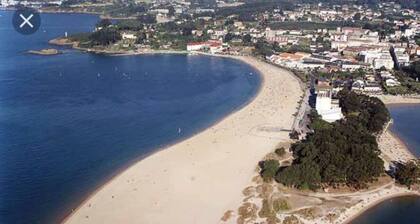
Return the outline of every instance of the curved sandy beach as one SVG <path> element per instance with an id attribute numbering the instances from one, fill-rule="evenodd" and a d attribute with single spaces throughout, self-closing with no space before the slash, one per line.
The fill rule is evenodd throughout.
<path id="1" fill-rule="evenodd" d="M 228 116 L 216 124 L 190 138 L 158 152 L 136 163 L 110 181 L 87 200 L 72 214 L 63 222 L 68 223 L 155 223 L 201 223 L 218 223 L 224 212 L 239 205 L 242 198 L 241 192 L 255 174 L 256 165 L 260 159 L 273 150 L 278 143 L 288 141 L 288 131 L 293 123 L 293 115 L 297 110 L 298 102 L 303 93 L 296 78 L 290 72 L 249 57 L 235 57 L 256 68 L 261 73 L 263 81 L 259 92 L 253 100 L 241 109 Z"/>
<path id="2" fill-rule="evenodd" d="M 380 96 L 376 96 L 380 99 L 386 104 L 420 104 L 420 96 L 418 95 L 404 96 L 396 95 L 398 96 L 390 95 L 378 95 Z"/>

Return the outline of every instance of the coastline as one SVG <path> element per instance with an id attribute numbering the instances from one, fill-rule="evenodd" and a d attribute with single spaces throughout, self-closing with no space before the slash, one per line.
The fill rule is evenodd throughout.
<path id="1" fill-rule="evenodd" d="M 416 105 L 420 104 L 420 97 L 419 95 L 411 96 L 396 96 L 384 95 L 380 97 L 379 97 L 385 104 L 388 108 L 390 107 L 394 107 Z M 403 151 L 413 158 L 411 159 L 416 159 L 417 157 L 412 151 L 411 153 L 410 146 L 405 142 L 404 142 L 398 134 L 390 128 L 393 124 L 393 122 L 387 127 L 386 131 L 389 133 L 390 137 L 399 143 Z"/>
<path id="2" fill-rule="evenodd" d="M 108 221 L 118 217 L 113 216 L 106 218 L 100 218 L 94 221 L 90 220 L 91 215 L 100 216 L 105 212 L 90 212 L 89 208 L 93 207 L 93 203 L 105 203 L 110 201 L 103 196 L 105 190 L 110 196 L 109 188 L 112 186 L 117 189 L 116 183 L 121 176 L 126 174 L 130 170 L 142 163 L 142 161 L 158 155 L 180 144 L 188 144 L 186 142 L 224 122 L 240 111 L 248 107 L 258 96 L 266 81 L 265 76 L 258 67 L 249 62 L 246 57 L 225 55 L 216 55 L 200 52 L 192 52 L 168 50 L 149 50 L 149 51 L 117 53 L 113 52 L 99 52 L 95 50 L 80 49 L 74 48 L 80 50 L 87 52 L 106 54 L 112 56 L 144 55 L 151 54 L 192 54 L 231 58 L 239 60 L 252 66 L 260 73 L 261 79 L 261 85 L 256 96 L 241 108 L 218 121 L 207 129 L 190 137 L 172 145 L 159 149 L 135 163 L 130 165 L 124 170 L 94 192 L 71 214 L 64 219 L 62 223 L 106 223 L 121 222 L 130 223 L 131 219 Z M 362 202 L 353 205 L 345 211 L 335 223 L 349 223 L 360 215 L 384 201 L 392 198 L 410 195 L 420 195 L 420 194 L 394 185 L 388 191 L 381 189 L 376 192 L 380 196 L 370 197 L 373 195 L 360 195 L 359 197 L 363 199 Z M 385 155 L 391 160 L 400 160 L 404 161 L 415 158 L 404 142 L 394 133 L 388 127 L 384 133 L 379 137 L 378 142 L 384 155 Z M 415 104 L 420 103 L 420 97 L 415 96 L 404 97 L 406 96 L 380 96 L 379 98 L 387 105 Z M 186 223 L 194 223 L 198 221 L 197 219 L 189 220 L 183 220 L 180 214 L 171 214 L 175 218 L 155 216 L 148 219 L 138 219 L 146 222 L 161 223 L 166 223 L 175 220 Z M 300 90 L 302 88 L 300 80 L 292 74 L 292 78 L 296 80 L 299 84 Z M 270 64 L 252 58 L 251 60 L 268 65 Z M 291 73 L 290 71 L 271 65 L 278 68 L 276 70 L 281 70 Z M 238 186 L 237 192 L 245 186 L 247 182 L 242 186 Z M 131 212 L 127 212 L 127 217 L 132 216 Z M 207 217 L 204 222 L 200 219 L 200 223 L 207 223 Z M 102 195 L 101 199 L 97 199 L 99 194 Z M 146 209 L 141 212 L 149 213 Z M 288 141 L 284 137 L 283 142 Z M 248 178 L 248 180 L 252 178 L 251 174 Z M 241 201 L 236 198 L 235 201 Z M 211 200 L 215 200 L 212 196 Z M 221 217 L 223 213 L 218 215 Z M 218 218 L 216 215 L 212 217 Z M 154 193 L 159 195 L 159 192 Z M 227 210 L 229 206 L 224 209 Z M 85 219 L 83 221 L 83 214 Z M 221 198 L 222 200 L 227 198 Z"/>
<path id="3" fill-rule="evenodd" d="M 384 202 L 390 199 L 397 198 L 401 197 L 408 196 L 420 197 L 420 194 L 418 193 L 406 192 L 399 192 L 401 193 L 396 193 L 383 197 L 379 198 L 375 201 L 371 202 L 370 204 L 356 212 L 343 222 L 343 224 L 349 224 L 360 216 L 362 215 L 369 210 L 374 208 Z"/>
<path id="4" fill-rule="evenodd" d="M 379 146 L 383 155 L 387 156 L 389 160 L 394 161 L 406 162 L 412 159 L 416 159 L 417 158 L 410 150 L 408 145 L 399 137 L 397 133 L 393 132 L 390 128 L 392 124 L 391 122 L 386 128 L 384 132 L 379 138 L 378 141 Z M 359 210 L 352 213 L 345 219 L 343 223 L 349 224 L 355 219 L 367 211 L 377 206 L 383 202 L 390 199 L 395 198 L 406 196 L 415 196 L 420 197 L 420 192 L 413 191 L 409 190 L 405 187 L 399 187 L 394 184 L 393 188 L 389 190 L 387 195 L 385 195 L 367 203 L 364 207 L 362 206 Z M 384 99 L 380 97 L 380 99 L 387 105 L 385 106 L 411 105 L 420 103 L 420 99 L 405 98 L 400 96 L 393 96 Z M 359 205 L 356 204 L 349 209 Z"/>
<path id="5" fill-rule="evenodd" d="M 252 66 L 260 73 L 262 81 L 260 88 L 254 99 L 244 106 L 207 129 L 189 138 L 157 152 L 134 164 L 104 185 L 95 192 L 74 212 L 62 221 L 66 223 L 129 223 L 135 221 L 145 223 L 161 223 L 176 222 L 193 223 L 197 221 L 212 223 L 218 222 L 226 209 L 241 200 L 240 189 L 244 187 L 252 176 L 258 160 L 273 149 L 281 141 L 288 141 L 288 133 L 270 133 L 265 137 L 258 136 L 258 126 L 275 123 L 286 129 L 291 127 L 293 122 L 293 114 L 301 93 L 298 83 L 290 72 L 281 69 L 249 57 L 243 57 L 223 56 L 230 58 L 238 59 Z M 157 172 L 156 164 L 168 164 L 166 169 Z"/>
<path id="6" fill-rule="evenodd" d="M 258 94 L 261 89 L 261 87 L 265 82 L 264 78 L 261 74 L 257 74 L 260 76 L 260 84 L 255 95 L 239 106 L 233 110 L 226 116 L 219 119 L 213 122 L 209 127 L 199 130 L 191 136 L 186 136 L 171 143 L 165 144 L 144 155 L 134 158 L 129 162 L 122 167 L 116 170 L 111 173 L 110 178 L 101 183 L 100 186 L 89 194 L 88 197 L 84 198 L 81 203 L 77 204 L 77 208 L 70 213 L 66 214 L 61 218 L 59 223 L 66 223 L 72 214 L 78 211 L 81 206 L 83 205 L 97 193 L 104 188 L 107 184 L 120 175 L 125 171 L 136 164 L 149 157 L 186 140 L 192 138 L 196 135 L 218 124 L 224 120 L 229 116 L 246 106 L 253 101 Z M 188 54 L 188 52 L 178 51 L 169 51 L 163 50 L 159 51 L 156 50 L 145 53 L 144 52 L 135 54 L 131 53 L 123 54 L 106 54 L 106 56 L 134 56 L 143 55 L 166 54 Z M 208 54 L 201 52 L 193 55 L 202 55 L 212 57 L 219 57 L 242 61 L 244 63 L 249 64 L 241 59 L 233 57 L 229 55 L 220 55 Z M 76 48 L 72 49 L 83 51 L 81 52 L 99 54 L 96 52 L 92 52 Z M 66 44 L 59 44 L 53 43 L 53 45 L 68 46 L 72 46 L 74 43 Z M 254 69 L 259 72 L 260 71 L 253 66 L 249 65 Z"/>
<path id="7" fill-rule="evenodd" d="M 413 104 L 420 104 L 420 95 L 409 95 L 405 96 L 397 95 L 378 95 L 380 96 L 375 96 L 377 97 L 388 106 L 392 105 L 392 106 L 396 105 Z"/>

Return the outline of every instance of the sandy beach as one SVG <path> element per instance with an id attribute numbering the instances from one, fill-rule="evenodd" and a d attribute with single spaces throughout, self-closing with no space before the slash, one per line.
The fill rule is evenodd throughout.
<path id="1" fill-rule="evenodd" d="M 279 142 L 289 142 L 288 131 L 292 126 L 294 118 L 292 114 L 297 111 L 298 102 L 303 93 L 296 78 L 290 72 L 249 57 L 234 57 L 251 65 L 259 71 L 263 79 L 260 89 L 254 99 L 241 109 L 233 113 L 217 123 L 192 137 L 160 151 L 136 163 L 108 182 L 89 198 L 72 214 L 63 222 L 68 223 L 190 223 L 218 223 L 225 212 L 240 203 L 242 199 L 241 191 L 249 182 L 255 174 L 256 165 L 260 159 L 273 150 Z"/>
<path id="2" fill-rule="evenodd" d="M 347 210 L 340 216 L 345 223 L 349 223 L 355 218 L 367 210 L 386 200 L 391 198 L 409 195 L 420 195 L 420 192 L 414 190 L 410 190 L 406 187 L 398 186 L 394 184 L 390 184 L 390 185 L 380 188 L 368 194 L 361 194 L 360 202 L 351 207 Z M 391 161 L 406 162 L 412 160 L 416 158 L 409 150 L 405 144 L 388 129 L 378 138 L 378 143 L 381 153 L 387 167 Z"/>
<path id="3" fill-rule="evenodd" d="M 376 96 L 380 99 L 386 104 L 420 104 L 420 95 L 411 95 L 403 96 L 399 95 L 393 96 L 395 95 L 378 95 L 380 96 Z"/>
<path id="4" fill-rule="evenodd" d="M 232 216 L 227 223 L 233 223 L 241 217 L 246 217 L 244 223 L 267 223 L 266 218 L 262 218 L 259 214 L 260 209 L 263 207 L 262 200 L 273 200 L 273 198 L 281 198 L 289 203 L 290 209 L 279 213 L 276 215 L 280 223 L 288 218 L 293 217 L 301 223 L 308 224 L 335 223 L 333 224 L 351 223 L 353 219 L 357 217 L 367 210 L 388 199 L 408 195 L 420 195 L 419 191 L 414 189 L 410 190 L 403 186 L 397 185 L 391 177 L 383 177 L 367 189 L 357 191 L 351 190 L 340 190 L 337 192 L 324 192 L 298 191 L 288 188 L 279 188 L 277 183 L 264 183 L 256 171 L 253 175 L 259 178 L 249 182 L 248 187 L 243 190 L 243 201 L 236 206 L 231 208 Z M 389 124 L 384 131 L 378 138 L 378 146 L 382 153 L 381 156 L 385 163 L 386 170 L 392 161 L 396 161 L 405 162 L 415 158 L 402 141 L 389 130 Z M 239 216 L 235 212 L 240 208 L 244 208 L 247 206 L 251 211 L 254 207 L 256 209 L 247 216 Z M 402 97 L 393 97 L 388 99 L 387 103 L 401 103 Z M 411 99 L 407 101 L 414 103 Z"/>

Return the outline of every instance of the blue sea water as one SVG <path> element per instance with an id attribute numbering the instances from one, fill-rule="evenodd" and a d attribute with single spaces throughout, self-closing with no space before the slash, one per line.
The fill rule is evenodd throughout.
<path id="1" fill-rule="evenodd" d="M 389 109 L 393 118 L 395 122 L 392 124 L 391 129 L 393 132 L 397 133 L 400 138 L 407 144 L 411 152 L 418 157 L 420 157 L 420 131 L 419 133 L 420 127 L 420 105 L 416 104 L 411 105 L 401 105 L 391 106 Z"/>
<path id="2" fill-rule="evenodd" d="M 420 197 L 408 196 L 393 198 L 385 201 L 367 211 L 362 215 L 353 221 L 352 220 L 352 224 L 416 224 L 420 223 L 420 218 L 419 214 L 420 208 Z"/>
<path id="3" fill-rule="evenodd" d="M 395 198 L 385 201 L 374 207 L 353 221 L 352 223 L 357 224 L 415 224 L 420 223 L 420 218 L 419 214 L 420 208 L 420 197 L 413 197 L 405 197 Z M 398 105 L 389 107 L 392 118 L 394 119 L 394 123 L 391 128 L 393 132 L 397 134 L 408 146 L 411 152 L 418 157 L 420 157 L 420 136 L 419 132 L 420 128 L 420 105 Z"/>
<path id="4" fill-rule="evenodd" d="M 116 57 L 81 53 L 74 50 L 63 48 L 64 54 L 53 56 L 26 55 L 26 50 L 46 48 L 48 40 L 64 34 L 91 30 L 98 19 L 96 16 L 76 14 L 42 14 L 42 26 L 35 35 L 23 36 L 14 31 L 11 24 L 12 12 L 0 11 L 0 219 L 0 224 L 41 223 L 57 223 L 100 185 L 124 168 L 162 147 L 188 137 L 208 126 L 247 103 L 257 93 L 261 79 L 252 67 L 234 60 L 203 56 L 172 55 L 120 56 Z"/>

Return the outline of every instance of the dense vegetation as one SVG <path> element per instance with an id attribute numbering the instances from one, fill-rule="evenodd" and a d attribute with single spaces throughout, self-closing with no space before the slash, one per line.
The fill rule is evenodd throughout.
<path id="1" fill-rule="evenodd" d="M 93 45 L 108 45 L 116 42 L 120 40 L 121 40 L 121 36 L 119 32 L 115 29 L 111 28 L 103 28 L 103 29 L 93 32 L 89 37 L 89 39 Z"/>
<path id="2" fill-rule="evenodd" d="M 395 174 L 395 178 L 399 183 L 407 186 L 410 187 L 415 184 L 420 183 L 420 160 L 416 160 L 418 161 L 410 161 L 406 163 L 397 163 L 396 166 Z"/>
<path id="3" fill-rule="evenodd" d="M 115 28 L 107 27 L 108 28 L 103 28 L 92 33 L 82 33 L 71 35 L 69 38 L 70 40 L 79 42 L 81 47 L 103 46 L 104 46 L 115 43 L 120 40 L 122 38 L 120 34 Z"/>
<path id="4" fill-rule="evenodd" d="M 261 175 L 265 182 L 266 181 L 271 181 L 272 179 L 275 175 L 279 168 L 279 161 L 275 160 L 268 160 L 264 161 L 260 161 L 259 165 L 261 169 Z"/>
<path id="5" fill-rule="evenodd" d="M 356 127 L 359 129 L 367 129 L 368 132 L 376 134 L 380 132 L 383 128 L 386 122 L 390 121 L 390 115 L 386 107 L 381 100 L 375 97 L 371 97 L 364 95 L 360 95 L 353 92 L 345 91 L 341 91 L 339 94 L 340 106 L 342 110 L 346 117 L 346 120 L 349 125 L 357 125 L 362 127 Z"/>
<path id="6" fill-rule="evenodd" d="M 238 15 L 239 19 L 243 21 L 251 21 L 255 19 L 252 15 L 272 10 L 272 9 L 276 9 L 289 10 L 294 9 L 296 1 L 290 0 L 246 0 L 245 4 L 235 7 L 220 8 L 216 13 L 217 18 L 224 18 L 227 16 L 235 14 Z"/>
<path id="7" fill-rule="evenodd" d="M 375 134 L 381 131 L 390 118 L 389 113 L 385 106 L 379 99 L 353 93 L 354 92 L 342 91 L 339 96 L 345 119 L 332 123 L 325 122 L 314 110 L 310 115 L 311 122 L 310 127 L 313 131 L 303 140 L 293 144 L 291 148 L 295 158 L 291 166 L 281 167 L 275 172 L 275 180 L 287 186 L 294 187 L 301 189 L 309 189 L 314 190 L 323 186 L 331 186 L 346 185 L 358 188 L 365 187 L 368 183 L 376 180 L 384 171 L 384 163 L 379 157 L 380 151 L 377 144 Z M 266 166 L 265 162 L 261 173 L 265 181 L 270 180 L 270 175 L 274 174 L 273 169 L 277 166 L 271 161 Z"/>
<path id="8" fill-rule="evenodd" d="M 395 76 L 401 84 L 400 86 L 388 87 L 390 86 L 383 85 L 384 90 L 388 94 L 395 95 L 416 94 L 420 94 L 420 61 L 415 61 L 408 66 L 403 67 L 399 70 L 396 70 L 394 73 Z"/>
<path id="9" fill-rule="evenodd" d="M 416 80 L 420 80 L 420 61 L 414 61 L 411 65 L 403 68 L 403 69 L 408 75 L 411 79 Z"/>

